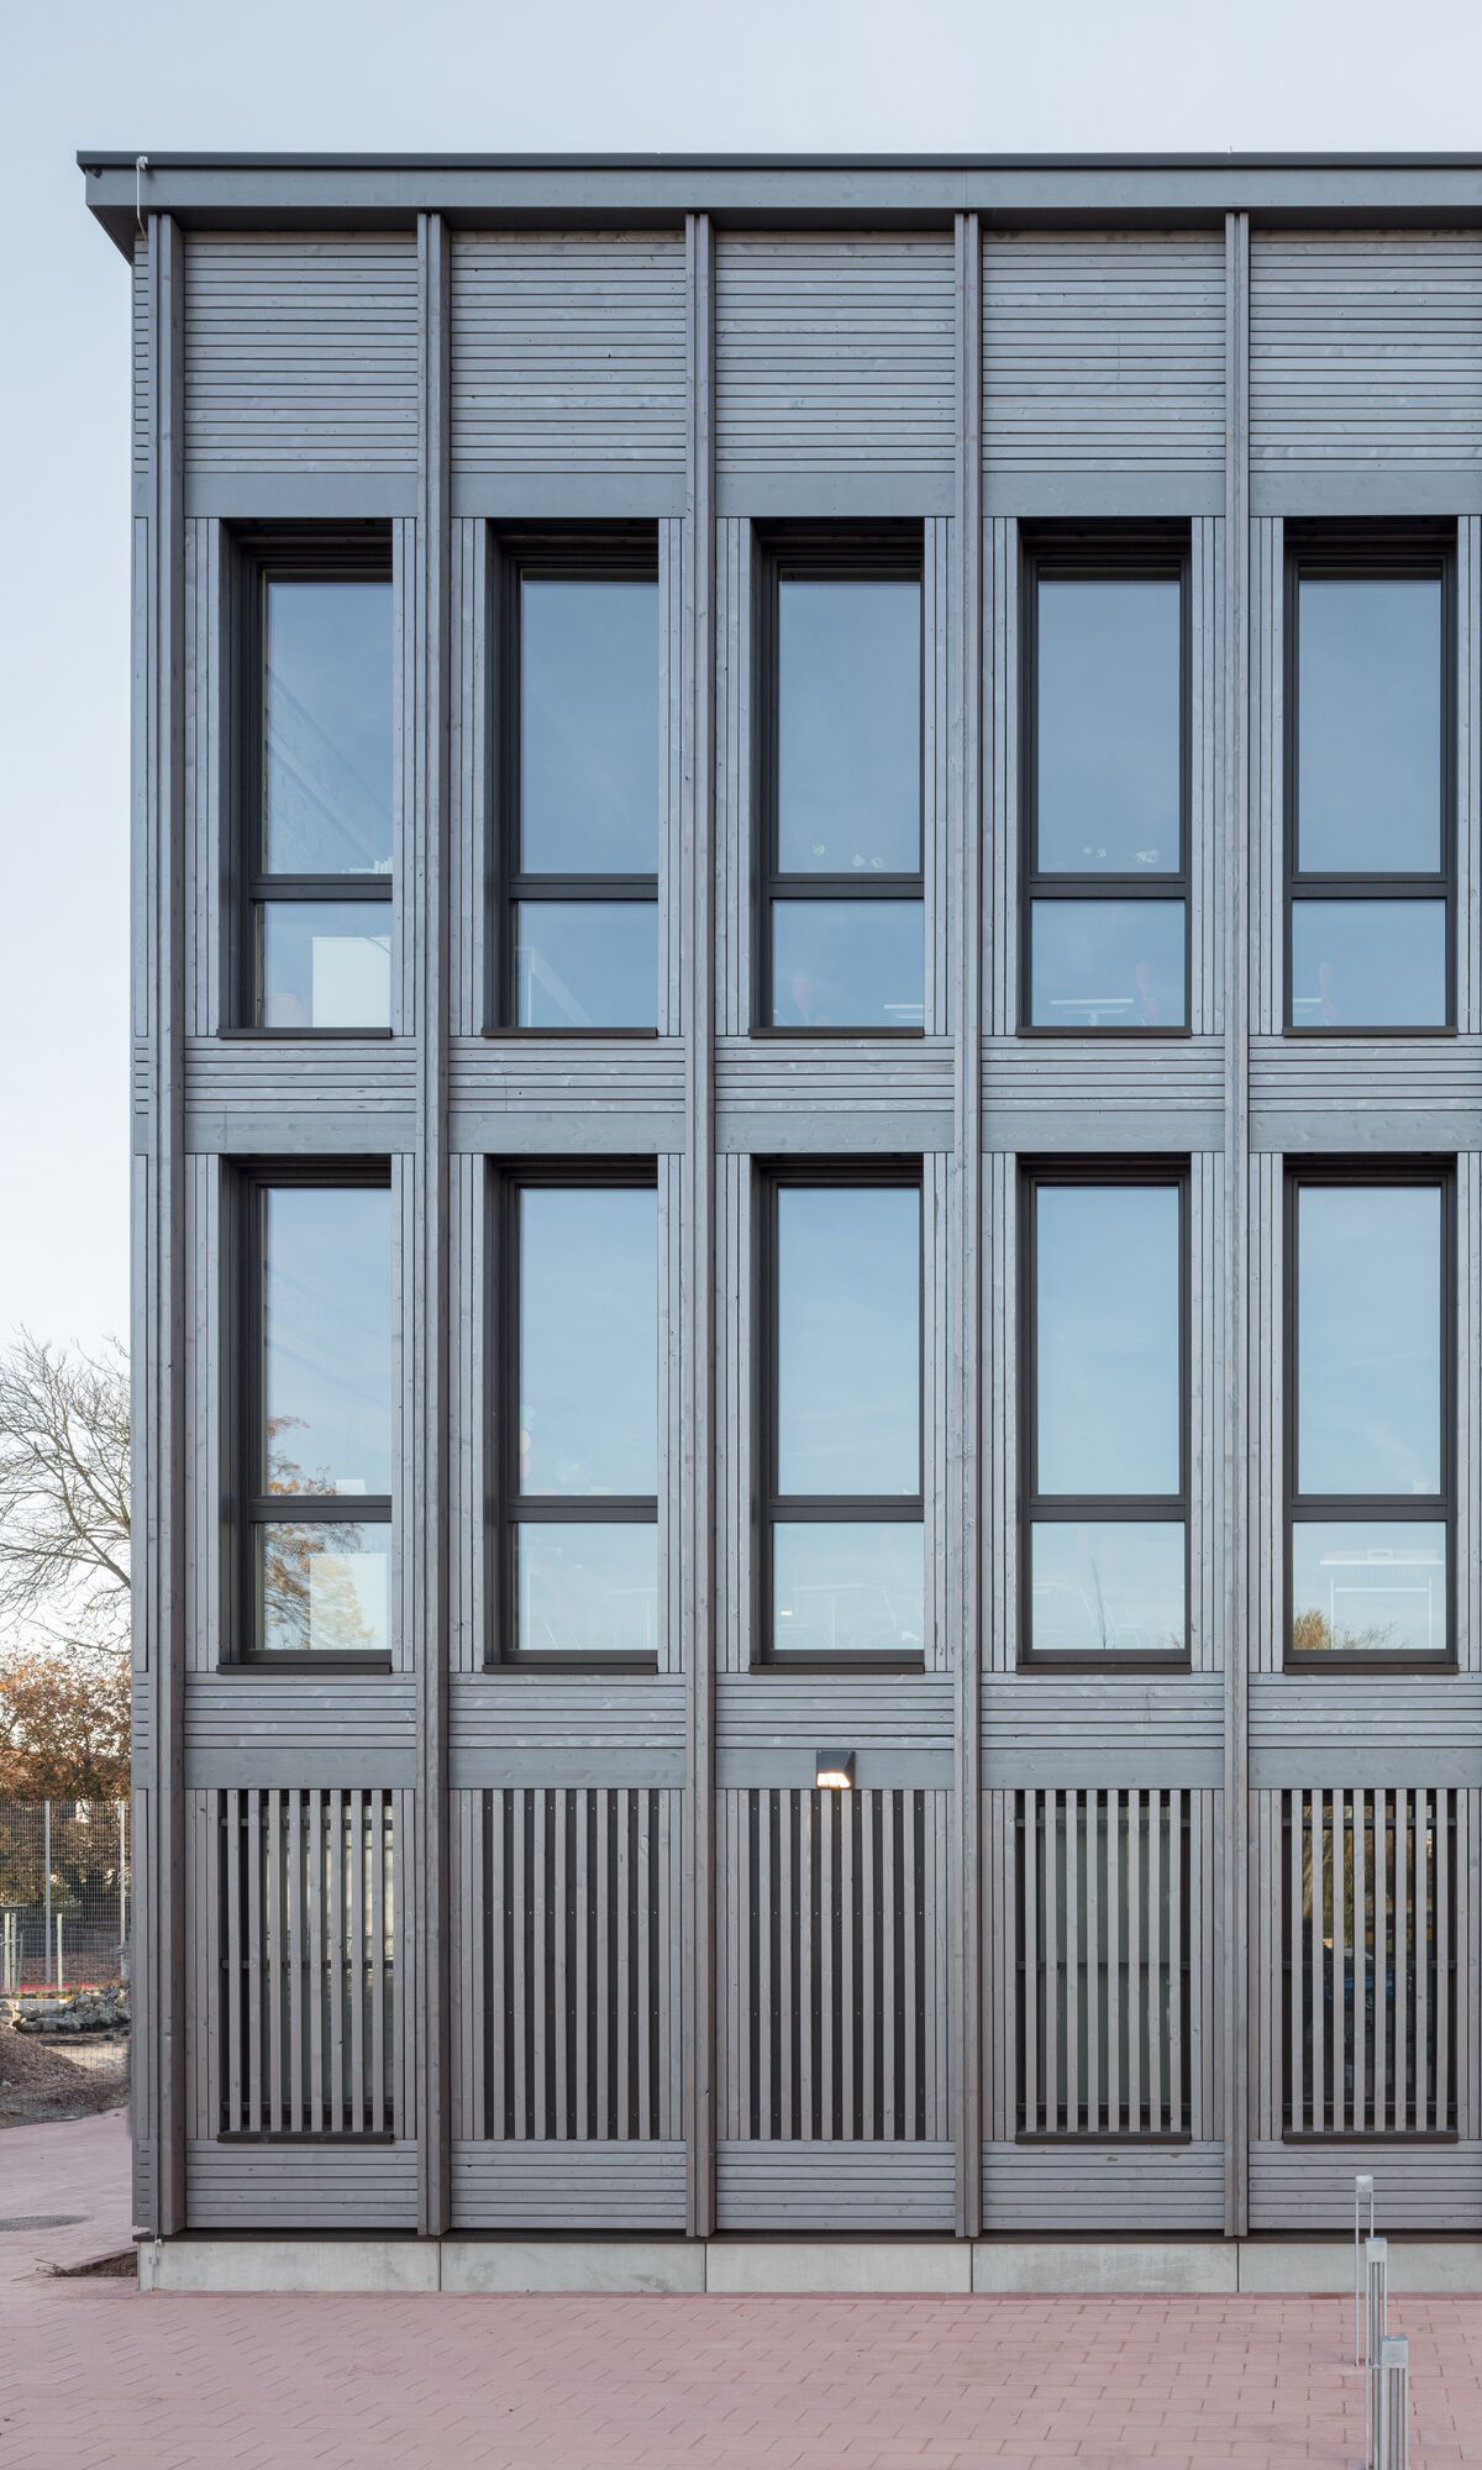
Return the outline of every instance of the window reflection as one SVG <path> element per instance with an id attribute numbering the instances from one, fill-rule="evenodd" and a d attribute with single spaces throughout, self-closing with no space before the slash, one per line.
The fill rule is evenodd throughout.
<path id="1" fill-rule="evenodd" d="M 778 864 L 783 873 L 914 872 L 920 866 L 921 756 L 920 584 L 915 578 L 801 578 L 785 578 L 779 583 L 778 774 Z"/>
<path id="2" fill-rule="evenodd" d="M 525 873 L 593 875 L 652 874 L 657 866 L 659 799 L 658 583 L 642 576 L 571 579 L 525 574 L 520 586 L 520 866 Z"/>
<path id="3" fill-rule="evenodd" d="M 391 914 L 388 902 L 297 902 L 284 899 L 261 904 L 259 1013 L 264 1026 L 278 1028 L 386 1028 L 391 1021 Z"/>
<path id="4" fill-rule="evenodd" d="M 1181 1193 L 1175 1185 L 1045 1184 L 1036 1190 L 1037 1495 L 1177 1495 L 1180 1488 L 1180 1281 Z"/>
<path id="5" fill-rule="evenodd" d="M 877 1655 L 919 1655 L 924 1645 L 924 1534 L 920 1524 L 900 1522 L 783 1522 L 773 1526 L 773 1653 L 862 1659 Z"/>
<path id="6" fill-rule="evenodd" d="M 1298 1193 L 1298 1481 L 1303 1494 L 1380 1496 L 1437 1494 L 1441 1485 L 1441 1264 L 1442 1194 L 1437 1186 L 1327 1186 L 1309 1182 Z"/>
<path id="7" fill-rule="evenodd" d="M 657 1489 L 659 1348 L 658 1341 L 657 1196 L 653 1188 L 595 1187 L 573 1189 L 525 1187 L 520 1192 L 520 1323 L 519 1488 L 521 1495 L 652 1495 Z"/>
<path id="8" fill-rule="evenodd" d="M 263 794 L 263 869 L 269 874 L 389 873 L 391 862 L 393 751 L 392 589 L 386 578 L 335 579 L 268 576 L 264 583 Z"/>
<path id="9" fill-rule="evenodd" d="M 1307 571 L 1300 576 L 1298 607 L 1298 863 L 1303 871 L 1424 873 L 1440 869 L 1441 849 L 1443 584 L 1440 576 L 1344 576 Z"/>
<path id="10" fill-rule="evenodd" d="M 777 1486 L 782 1496 L 914 1496 L 920 1485 L 920 1197 L 916 1187 L 783 1185 L 777 1192 Z"/>
<path id="11" fill-rule="evenodd" d="M 1295 1652 L 1386 1655 L 1443 1653 L 1447 1645 L 1447 1530 L 1441 1523 L 1297 1520 L 1292 1531 L 1292 1645 Z"/>
<path id="12" fill-rule="evenodd" d="M 1296 897 L 1292 904 L 1292 1022 L 1298 1028 L 1444 1027 L 1447 1011 L 1446 907 L 1444 901 L 1316 900 Z"/>
<path id="13" fill-rule="evenodd" d="M 390 1192 L 384 1188 L 271 1186 L 261 1194 L 264 1238 L 262 1313 L 265 1477 L 269 1493 L 389 1495 L 392 1489 Z"/>
<path id="14" fill-rule="evenodd" d="M 777 900 L 773 902 L 772 1022 L 782 1027 L 921 1028 L 924 1014 L 924 908 L 918 900 Z"/>
<path id="15" fill-rule="evenodd" d="M 521 901 L 516 908 L 516 1017 L 518 1026 L 549 1029 L 593 1029 L 654 1028 L 658 1022 L 658 904 L 621 899 L 605 901 Z"/>
<path id="16" fill-rule="evenodd" d="M 388 1523 L 274 1521 L 258 1526 L 259 1634 L 263 1653 L 332 1653 L 385 1656 L 390 1646 L 389 1613 L 390 1527 Z"/>
<path id="17" fill-rule="evenodd" d="M 1031 1025 L 1070 1030 L 1135 1029 L 1182 1029 L 1185 1025 L 1185 905 L 1179 900 L 1057 899 L 1035 899 L 1031 917 Z"/>
<path id="18" fill-rule="evenodd" d="M 1154 1656 L 1183 1654 L 1186 1647 L 1186 1531 L 1182 1520 L 1037 1521 L 1030 1528 L 1031 1640 L 1035 1654 Z"/>
<path id="19" fill-rule="evenodd" d="M 1181 587 L 1177 576 L 1077 578 L 1040 575 L 1037 600 L 1036 860 L 1039 873 L 1177 873 L 1181 862 Z"/>
<path id="20" fill-rule="evenodd" d="M 518 1527 L 516 1546 L 516 1614 L 518 1651 L 523 1654 L 599 1658 L 631 1655 L 652 1661 L 658 1650 L 657 1526 L 645 1523 L 563 1523 L 547 1525 L 524 1523 Z"/>

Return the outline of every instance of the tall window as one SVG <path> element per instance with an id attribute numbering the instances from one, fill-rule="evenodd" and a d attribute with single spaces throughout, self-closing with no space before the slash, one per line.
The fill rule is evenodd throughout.
<path id="1" fill-rule="evenodd" d="M 922 858 L 922 618 L 919 544 L 884 541 L 850 551 L 802 546 L 778 552 L 769 564 L 766 603 L 770 645 L 762 906 L 756 1018 L 766 1027 L 806 1031 L 921 1031 L 924 1014 L 924 917 Z"/>
<path id="2" fill-rule="evenodd" d="M 504 1633 L 519 1658 L 652 1665 L 658 1653 L 658 1492 L 659 1292 L 657 1197 L 653 1176 L 636 1171 L 600 1177 L 511 1176 L 504 1185 L 505 1366 L 501 1540 Z"/>
<path id="3" fill-rule="evenodd" d="M 1067 1167 L 1032 1169 L 1026 1179 L 1022 1571 L 1025 1644 L 1029 1659 L 1160 1661 L 1187 1653 L 1188 1443 L 1186 1401 L 1186 1180 L 1164 1164 L 1132 1171 L 1119 1163 L 1114 1173 Z"/>
<path id="4" fill-rule="evenodd" d="M 1303 541 L 1299 534 L 1287 561 L 1288 771 L 1287 781 L 1288 1025 L 1299 1032 L 1443 1028 L 1452 1024 L 1453 836 L 1452 556 L 1435 542 Z"/>
<path id="5" fill-rule="evenodd" d="M 865 1177 L 813 1165 L 775 1172 L 763 1184 L 767 1341 L 761 1428 L 765 1436 L 759 1592 L 763 1660 L 920 1661 L 924 1651 L 921 1348 L 921 1194 L 915 1175 Z"/>
<path id="6" fill-rule="evenodd" d="M 244 1390 L 248 1478 L 244 1647 L 248 1656 L 383 1659 L 390 1654 L 390 1557 L 393 1483 L 391 1199 L 386 1172 L 373 1167 L 330 1177 L 285 1167 L 256 1170 L 246 1179 L 245 1253 L 254 1336 Z"/>
<path id="7" fill-rule="evenodd" d="M 505 946 L 499 1016 L 505 1026 L 549 1032 L 655 1030 L 658 1020 L 659 659 L 657 566 L 651 542 L 571 551 L 552 548 L 510 556 L 506 612 L 508 745 Z"/>
<path id="8" fill-rule="evenodd" d="M 1177 545 L 1127 538 L 1119 544 L 1044 544 L 1027 558 L 1022 773 L 1024 802 L 1023 1019 L 1030 1029 L 1078 1033 L 1183 1031 L 1188 1025 L 1186 631 L 1188 552 Z"/>
<path id="9" fill-rule="evenodd" d="M 244 983 L 250 1025 L 282 1032 L 387 1030 L 391 1023 L 393 763 L 393 604 L 388 551 L 378 543 L 356 550 L 306 542 L 297 564 L 260 563 L 247 552 L 244 622 L 257 688 L 255 726 L 248 734 Z"/>
<path id="10" fill-rule="evenodd" d="M 1303 1165 L 1288 1181 L 1289 1315 L 1287 1477 L 1290 1522 L 1288 1656 L 1295 1662 L 1372 1664 L 1376 1659 L 1444 1661 L 1450 1653 L 1453 1496 L 1450 1376 L 1451 1188 L 1439 1168 L 1355 1169 Z"/>

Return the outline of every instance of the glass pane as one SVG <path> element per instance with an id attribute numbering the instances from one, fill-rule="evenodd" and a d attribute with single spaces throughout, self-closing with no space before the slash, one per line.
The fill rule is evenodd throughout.
<path id="1" fill-rule="evenodd" d="M 1085 580 L 1044 578 L 1038 588 L 1037 864 L 1040 872 L 1169 872 L 1180 864 L 1181 754 L 1181 592 L 1177 579 L 1112 578 Z"/>
<path id="2" fill-rule="evenodd" d="M 1052 899 L 1032 903 L 1031 1025 L 1084 1031 L 1109 1028 L 1180 1029 L 1185 1025 L 1185 904 L 1180 900 Z"/>
<path id="3" fill-rule="evenodd" d="M 581 1656 L 653 1656 L 657 1654 L 658 1582 L 657 1526 L 648 1523 L 571 1524 L 524 1525 L 516 1530 L 517 1644 L 519 1652 Z"/>
<path id="4" fill-rule="evenodd" d="M 359 1524 L 335 1522 L 274 1523 L 258 1527 L 259 1646 L 264 1653 L 339 1652 L 367 1655 L 389 1653 L 389 1624 L 391 1527 L 386 1522 Z"/>
<path id="5" fill-rule="evenodd" d="M 260 1021 L 263 1026 L 278 1028 L 387 1028 L 391 1017 L 391 904 L 389 902 L 270 902 L 260 909 Z"/>
<path id="6" fill-rule="evenodd" d="M 1441 863 L 1442 586 L 1439 578 L 1360 578 L 1308 575 L 1300 579 L 1298 643 L 1298 864 L 1308 871 L 1434 871 Z"/>
<path id="7" fill-rule="evenodd" d="M 1299 900 L 1292 907 L 1292 1020 L 1296 1027 L 1340 1027 L 1443 1026 L 1447 1010 L 1446 909 L 1441 901 Z"/>
<path id="8" fill-rule="evenodd" d="M 811 899 L 773 903 L 772 1025 L 790 1027 L 922 1027 L 924 1005 L 924 931 L 922 903 L 916 901 Z"/>
<path id="9" fill-rule="evenodd" d="M 1031 1529 L 1031 1646 L 1035 1653 L 1158 1655 L 1183 1653 L 1186 1641 L 1185 1530 L 1182 1522 L 1036 1522 Z"/>
<path id="10" fill-rule="evenodd" d="M 805 579 L 784 580 L 779 589 L 778 760 L 778 862 L 783 872 L 917 871 L 921 850 L 921 603 L 917 580 Z"/>
<path id="11" fill-rule="evenodd" d="M 914 1495 L 920 1486 L 920 1193 L 913 1187 L 784 1186 L 777 1192 L 777 1482 L 783 1495 Z"/>
<path id="12" fill-rule="evenodd" d="M 1180 1489 L 1180 1193 L 1174 1186 L 1041 1185 L 1036 1192 L 1037 1491 L 1042 1495 L 1176 1495 Z"/>
<path id="13" fill-rule="evenodd" d="M 263 866 L 268 873 L 389 872 L 392 860 L 393 712 L 392 588 L 389 579 L 268 579 L 264 587 Z"/>
<path id="14" fill-rule="evenodd" d="M 520 861 L 527 872 L 592 874 L 654 873 L 657 866 L 659 787 L 658 583 L 637 577 L 600 580 L 561 580 L 530 577 L 521 582 Z"/>
<path id="15" fill-rule="evenodd" d="M 1302 1186 L 1298 1200 L 1298 1323 L 1299 1489 L 1305 1494 L 1435 1494 L 1441 1480 L 1441 1192 L 1437 1187 Z"/>
<path id="16" fill-rule="evenodd" d="M 1443 1653 L 1447 1648 L 1447 1534 L 1444 1524 L 1365 1520 L 1361 1522 L 1296 1522 L 1292 1529 L 1292 1647 L 1294 1652 Z"/>
<path id="17" fill-rule="evenodd" d="M 268 1492 L 388 1495 L 392 1489 L 391 1204 L 389 1189 L 274 1187 L 264 1193 L 263 1349 L 266 1485 Z"/>
<path id="18" fill-rule="evenodd" d="M 516 924 L 516 1020 L 518 1026 L 538 1028 L 656 1028 L 658 995 L 658 904 L 623 900 L 604 902 L 526 902 L 518 904 Z"/>
<path id="19" fill-rule="evenodd" d="M 924 1629 L 924 1551 L 922 1526 L 905 1522 L 782 1523 L 774 1527 L 772 1651 L 779 1655 L 827 1655 L 845 1658 L 922 1653 Z"/>
<path id="20" fill-rule="evenodd" d="M 651 1496 L 657 1492 L 658 1350 L 657 1196 L 653 1188 L 523 1188 L 518 1195 L 520 1232 L 520 1331 L 519 1490 L 528 1494 Z"/>

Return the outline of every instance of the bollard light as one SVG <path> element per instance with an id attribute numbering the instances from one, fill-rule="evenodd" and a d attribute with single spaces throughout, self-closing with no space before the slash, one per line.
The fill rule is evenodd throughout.
<path id="1" fill-rule="evenodd" d="M 1397 2335 L 1383 2338 L 1376 2372 L 1374 2470 L 1409 2470 L 1409 2375 L 1408 2338 Z"/>
<path id="2" fill-rule="evenodd" d="M 1372 2174 L 1359 2174 L 1354 2179 L 1354 2366 L 1361 2365 L 1363 2277 L 1361 2213 L 1366 2203 L 1368 2215 L 1367 2232 L 1371 2239 L 1375 2234 L 1375 2182 Z"/>
<path id="3" fill-rule="evenodd" d="M 1378 2437 L 1377 2391 L 1381 2348 L 1387 2332 L 1387 2239 L 1372 2236 L 1365 2243 L 1366 2326 L 1365 2334 L 1365 2460 L 1371 2470 L 1375 2462 Z"/>

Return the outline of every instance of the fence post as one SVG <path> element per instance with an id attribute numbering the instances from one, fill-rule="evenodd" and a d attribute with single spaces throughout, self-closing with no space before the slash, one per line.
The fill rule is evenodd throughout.
<path id="1" fill-rule="evenodd" d="M 1375 2234 L 1375 2180 L 1370 2173 L 1355 2176 L 1354 2187 L 1354 2365 L 1361 2364 L 1361 2332 L 1363 2273 L 1360 2220 L 1362 2203 L 1367 2199 L 1368 2211 L 1368 2234 L 1371 2239 Z"/>
<path id="2" fill-rule="evenodd" d="M 49 1968 L 52 1930 L 51 1833 L 51 1804 L 48 1798 L 43 1804 L 44 1923 L 42 1958 L 43 1973 Z"/>
<path id="3" fill-rule="evenodd" d="M 119 1967 L 121 1977 L 126 1977 L 127 1957 L 127 1869 L 128 1857 L 127 1834 L 127 1803 L 121 1800 L 118 1806 L 119 1840 Z"/>

